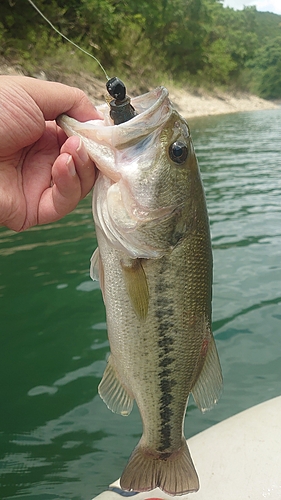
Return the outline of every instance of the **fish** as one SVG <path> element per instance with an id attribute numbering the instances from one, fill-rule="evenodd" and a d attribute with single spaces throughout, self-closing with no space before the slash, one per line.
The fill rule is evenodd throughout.
<path id="1" fill-rule="evenodd" d="M 99 394 L 110 410 L 124 416 L 130 415 L 135 400 L 139 409 L 143 426 L 143 433 L 121 476 L 120 485 L 123 490 L 140 492 L 149 491 L 157 487 L 171 495 L 181 495 L 199 490 L 199 479 L 184 434 L 184 422 L 190 392 L 202 413 L 213 407 L 218 400 L 222 389 L 222 371 L 211 327 L 212 278 L 213 272 L 211 240 L 205 195 L 198 164 L 187 122 L 177 111 L 171 102 L 166 87 L 159 87 L 145 94 L 131 99 L 136 115 L 129 121 L 114 126 L 107 103 L 98 107 L 101 119 L 83 123 L 62 115 L 58 122 L 68 136 L 78 134 L 99 171 L 93 192 L 93 214 L 98 245 L 91 259 L 91 278 L 99 279 L 105 305 L 110 352 L 103 377 L 98 388 Z"/>

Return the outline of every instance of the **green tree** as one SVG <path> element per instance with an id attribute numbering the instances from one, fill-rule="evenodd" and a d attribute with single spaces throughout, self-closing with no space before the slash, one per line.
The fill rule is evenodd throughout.
<path id="1" fill-rule="evenodd" d="M 257 44 L 257 36 L 254 31 L 255 23 L 255 8 L 249 7 L 245 8 L 241 11 L 235 11 L 229 7 L 225 8 L 222 5 L 214 4 L 211 11 L 212 20 L 207 27 L 207 35 L 205 43 L 205 67 L 204 74 L 215 83 L 227 83 L 236 78 L 243 69 L 248 59 L 252 57 L 255 51 Z"/>
<path id="2" fill-rule="evenodd" d="M 56 46 L 61 43 L 58 37 L 27 1 L 17 0 L 12 1 L 7 1 L 1 6 L 0 13 L 0 26 L 3 25 L 4 34 L 1 45 L 0 54 L 4 55 L 16 61 L 22 58 L 27 59 L 35 56 L 42 57 L 49 51 L 53 51 Z M 39 0 L 35 3 L 54 24 L 59 25 L 64 18 L 65 8 L 58 8 L 57 4 L 55 0 Z"/>
<path id="3" fill-rule="evenodd" d="M 278 36 L 257 50 L 255 57 L 249 62 L 248 67 L 250 67 L 252 71 L 252 80 L 256 80 L 253 89 L 262 97 L 270 99 L 274 99 L 281 98 L 281 36 Z"/>
<path id="4" fill-rule="evenodd" d="M 69 38 L 98 58 L 109 74 L 117 73 L 120 77 L 144 83 L 144 87 L 150 84 L 154 84 L 167 75 L 178 82 L 189 81 L 200 84 L 226 85 L 242 82 L 263 95 L 273 97 L 279 96 L 280 48 L 281 16 L 257 12 L 255 7 L 246 7 L 240 12 L 224 6 L 221 0 L 34 0 L 37 6 L 53 24 Z M 73 52 L 73 47 L 55 33 L 26 0 L 3 0 L 0 11 L 0 53 L 14 62 L 23 64 L 26 70 L 32 72 L 32 67 L 45 69 L 47 66 L 57 68 L 56 72 L 73 70 L 77 61 L 80 68 L 93 62 L 89 59 L 81 59 L 78 51 Z"/>

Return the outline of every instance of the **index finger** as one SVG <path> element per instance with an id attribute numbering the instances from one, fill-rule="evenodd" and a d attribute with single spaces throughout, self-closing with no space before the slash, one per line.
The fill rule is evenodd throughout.
<path id="1" fill-rule="evenodd" d="M 74 118 L 80 121 L 86 121 L 94 119 L 100 119 L 101 117 L 95 107 L 83 91 L 75 87 L 71 87 L 57 82 L 44 81 L 29 77 L 14 77 L 19 79 L 18 82 L 36 103 L 43 113 L 45 120 L 55 120 L 59 114 L 65 113 Z"/>

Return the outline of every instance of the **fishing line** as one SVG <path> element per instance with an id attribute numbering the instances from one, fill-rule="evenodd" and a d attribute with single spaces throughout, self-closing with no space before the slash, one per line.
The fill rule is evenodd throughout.
<path id="1" fill-rule="evenodd" d="M 118 125 L 127 121 L 133 118 L 137 114 L 131 103 L 130 97 L 126 95 L 126 88 L 123 82 L 119 78 L 115 77 L 111 78 L 107 75 L 106 71 L 100 62 L 96 57 L 79 46 L 58 30 L 51 22 L 41 11 L 34 3 L 32 0 L 27 0 L 32 6 L 40 15 L 51 27 L 59 35 L 78 49 L 95 60 L 98 64 L 103 72 L 107 80 L 106 87 L 108 92 L 113 99 L 109 102 L 110 110 L 110 115 L 115 125 Z"/>
<path id="2" fill-rule="evenodd" d="M 56 32 L 62 37 L 77 48 L 92 58 L 97 62 L 104 74 L 107 80 L 110 80 L 110 78 L 107 74 L 106 71 L 100 62 L 96 57 L 79 46 L 74 42 L 67 37 L 56 28 L 51 22 L 40 10 L 33 2 L 32 0 L 28 0 L 28 1 L 33 7 L 41 16 L 52 28 L 55 32 Z"/>

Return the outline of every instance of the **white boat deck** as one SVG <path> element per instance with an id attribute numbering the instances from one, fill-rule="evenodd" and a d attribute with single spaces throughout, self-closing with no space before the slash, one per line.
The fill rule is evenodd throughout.
<path id="1" fill-rule="evenodd" d="M 219 423 L 188 440 L 188 444 L 200 479 L 200 490 L 196 493 L 181 496 L 176 498 L 192 500 L 281 500 L 281 396 L 251 408 Z M 137 500 L 149 499 L 153 500 L 174 498 L 157 489 L 145 493 L 125 492 L 119 489 L 119 480 L 110 485 L 109 491 L 102 492 L 94 500 L 121 500 L 121 497 L 133 498 Z"/>

